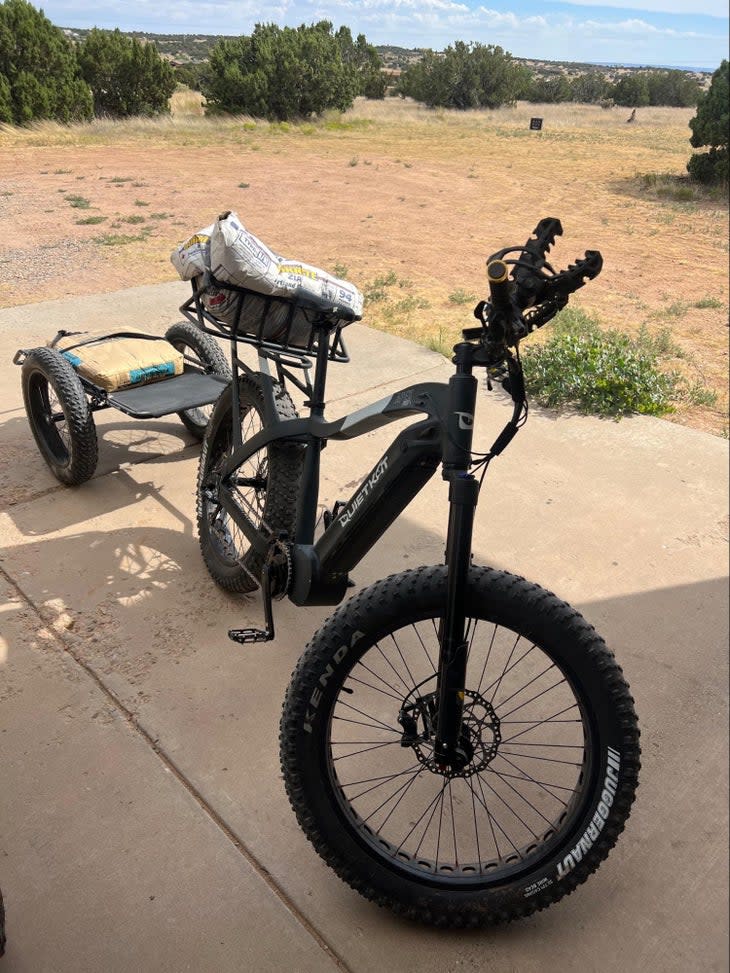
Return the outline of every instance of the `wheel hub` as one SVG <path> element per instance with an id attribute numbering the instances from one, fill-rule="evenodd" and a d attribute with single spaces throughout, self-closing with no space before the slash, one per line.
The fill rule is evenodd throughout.
<path id="1" fill-rule="evenodd" d="M 461 734 L 457 747 L 458 757 L 450 765 L 437 761 L 434 748 L 438 709 L 438 693 L 434 692 L 411 701 L 404 700 L 398 719 L 404 730 L 400 746 L 412 748 L 418 762 L 426 767 L 430 772 L 447 778 L 470 777 L 486 768 L 497 755 L 501 737 L 499 720 L 490 702 L 477 692 L 465 688 Z"/>

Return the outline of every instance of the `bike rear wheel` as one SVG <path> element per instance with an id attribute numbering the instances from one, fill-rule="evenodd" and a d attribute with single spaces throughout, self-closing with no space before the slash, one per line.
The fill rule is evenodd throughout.
<path id="1" fill-rule="evenodd" d="M 252 548 L 247 538 L 220 503 L 218 471 L 232 452 L 232 390 L 230 384 L 216 402 L 202 446 L 197 480 L 197 522 L 200 547 L 208 571 L 219 586 L 233 592 L 252 592 L 259 586 L 263 560 Z M 303 445 L 277 440 L 242 463 L 232 476 L 234 500 L 258 528 L 274 539 L 282 530 L 293 537 L 303 461 Z M 240 420 L 243 442 L 249 440 L 264 428 L 263 396 L 261 388 L 253 376 L 245 375 L 239 378 Z M 274 384 L 274 397 L 279 419 L 297 418 L 297 412 L 289 395 L 279 383 Z"/>
<path id="2" fill-rule="evenodd" d="M 311 641 L 291 679 L 281 723 L 281 762 L 288 794 L 302 828 L 322 858 L 359 893 L 396 912 L 434 925 L 485 925 L 527 915 L 567 895 L 599 866 L 623 829 L 634 797 L 639 767 L 638 727 L 629 688 L 605 643 L 577 612 L 548 592 L 512 575 L 483 568 L 471 568 L 466 599 L 469 649 L 461 745 L 469 760 L 461 770 L 438 766 L 432 741 L 437 720 L 438 628 L 446 598 L 445 566 L 409 571 L 372 585 L 336 612 Z"/>

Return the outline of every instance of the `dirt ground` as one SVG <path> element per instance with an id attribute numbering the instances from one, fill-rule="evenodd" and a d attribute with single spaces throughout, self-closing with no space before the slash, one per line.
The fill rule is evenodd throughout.
<path id="1" fill-rule="evenodd" d="M 523 105 L 495 112 L 436 112 L 390 98 L 384 103 L 359 102 L 350 113 L 314 124 L 272 125 L 241 119 L 218 121 L 182 114 L 161 122 L 96 123 L 69 128 L 45 124 L 26 132 L 0 127 L 0 307 L 111 290 L 175 278 L 168 256 L 174 246 L 229 208 L 276 251 L 345 274 L 373 297 L 364 321 L 427 343 L 448 345 L 470 321 L 473 298 L 484 296 L 484 258 L 503 245 L 523 243 L 540 217 L 561 217 L 566 234 L 554 251 L 556 265 L 564 265 L 588 248 L 603 251 L 603 274 L 573 299 L 604 324 L 635 332 L 643 323 L 654 333 L 666 328 L 683 353 L 677 363 L 697 386 L 717 396 L 713 404 L 683 404 L 671 419 L 727 437 L 728 333 L 728 204 L 722 197 L 698 198 L 681 180 L 689 153 L 689 109 L 645 109 L 627 126 L 625 109 L 603 110 L 597 107 Z M 528 130 L 532 114 L 545 118 L 541 134 Z"/>

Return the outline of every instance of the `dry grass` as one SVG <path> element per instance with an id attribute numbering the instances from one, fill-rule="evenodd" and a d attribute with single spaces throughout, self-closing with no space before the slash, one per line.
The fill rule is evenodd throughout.
<path id="1" fill-rule="evenodd" d="M 205 108 L 205 98 L 198 92 L 183 86 L 180 86 L 170 99 L 170 108 L 171 114 L 175 117 L 203 117 Z"/>
<path id="2" fill-rule="evenodd" d="M 446 349 L 470 321 L 470 308 L 449 299 L 455 292 L 483 293 L 485 257 L 500 246 L 522 242 L 540 217 L 551 214 L 564 220 L 566 242 L 559 241 L 555 262 L 564 264 L 587 248 L 602 249 L 606 265 L 599 279 L 574 299 L 608 325 L 634 332 L 643 324 L 656 331 L 668 325 L 684 356 L 679 365 L 718 395 L 718 404 L 684 406 L 677 420 L 718 432 L 727 428 L 728 236 L 726 199 L 696 193 L 686 178 L 690 109 L 641 109 L 634 125 L 626 125 L 627 111 L 589 106 L 521 104 L 496 111 L 457 112 L 430 110 L 409 101 L 358 102 L 349 113 L 297 124 L 271 124 L 247 118 L 205 118 L 198 95 L 180 90 L 174 97 L 171 116 L 65 127 L 46 122 L 23 130 L 0 128 L 0 233 L 12 240 L 21 216 L 26 227 L 21 252 L 37 246 L 41 271 L 44 257 L 73 239 L 86 249 L 71 283 L 78 294 L 173 278 L 168 253 L 177 242 L 225 209 L 236 209 L 252 230 L 279 251 L 330 268 L 346 264 L 350 277 L 367 291 L 379 279 L 394 279 L 368 307 L 367 323 Z M 144 233 L 120 246 L 96 244 L 94 226 L 77 225 L 64 196 L 82 188 L 92 215 L 104 216 L 111 237 L 144 201 L 157 211 Z M 69 276 L 36 273 L 33 298 L 39 300 L 68 294 Z M 28 288 L 13 286 L 11 249 L 8 283 L 0 283 L 0 306 L 28 301 Z M 543 133 L 528 131 L 533 114 L 544 118 Z"/>

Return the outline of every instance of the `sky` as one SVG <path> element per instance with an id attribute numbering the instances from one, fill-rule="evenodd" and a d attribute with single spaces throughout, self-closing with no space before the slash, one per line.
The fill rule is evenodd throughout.
<path id="1" fill-rule="evenodd" d="M 52 22 L 63 27 L 95 27 L 163 33 L 247 34 L 257 22 L 292 26 L 327 19 L 337 26 L 348 25 L 354 34 L 363 33 L 372 44 L 441 49 L 457 40 L 496 44 L 520 58 L 697 67 L 714 70 L 728 54 L 729 22 L 727 0 L 510 0 L 323 0 L 276 0 L 270 5 L 257 0 L 111 0 L 103 5 L 85 0 L 34 0 Z"/>

